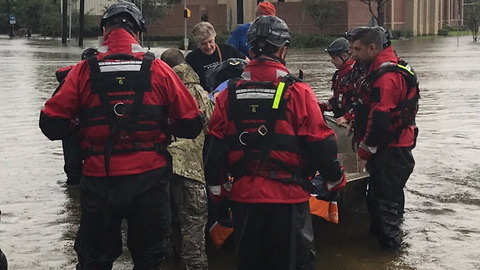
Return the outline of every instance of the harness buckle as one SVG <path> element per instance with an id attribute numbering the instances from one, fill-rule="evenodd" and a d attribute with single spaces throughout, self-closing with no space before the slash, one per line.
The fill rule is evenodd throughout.
<path id="1" fill-rule="evenodd" d="M 134 141 L 133 144 L 133 148 L 138 151 L 139 150 L 141 149 L 141 143 L 137 141 Z"/>
<path id="2" fill-rule="evenodd" d="M 247 131 L 243 131 L 245 132 L 240 133 L 238 137 L 239 141 L 242 145 L 246 146 L 248 144 L 244 141 L 245 140 L 241 138 L 245 135 L 247 135 L 248 137 L 249 132 Z"/>
<path id="3" fill-rule="evenodd" d="M 265 136 L 268 132 L 268 130 L 265 125 L 261 125 L 257 130 L 257 131 L 261 136 Z"/>
<path id="4" fill-rule="evenodd" d="M 113 110 L 116 115 L 120 117 L 122 117 L 124 114 L 125 103 L 121 102 L 116 103 L 113 107 Z"/>

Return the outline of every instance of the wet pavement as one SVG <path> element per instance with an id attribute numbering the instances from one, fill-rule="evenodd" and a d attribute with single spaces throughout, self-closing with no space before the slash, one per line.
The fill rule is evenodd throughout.
<path id="1" fill-rule="evenodd" d="M 315 221 L 318 269 L 348 270 L 413 269 L 429 270 L 438 269 L 480 269 L 480 174 L 479 160 L 480 148 L 480 122 L 478 118 L 480 111 L 479 81 L 480 63 L 480 43 L 473 43 L 471 36 L 459 37 L 457 47 L 457 37 L 430 37 L 396 41 L 394 46 L 400 56 L 409 62 L 418 73 L 422 96 L 417 122 L 420 128 L 418 146 L 413 152 L 417 165 L 406 187 L 405 244 L 402 249 L 394 253 L 381 251 L 375 241 L 364 231 L 366 214 L 362 211 L 347 224 L 336 225 Z M 52 142 L 45 138 L 38 128 L 39 111 L 57 85 L 54 75 L 56 69 L 77 62 L 83 49 L 75 46 L 61 46 L 60 40 L 26 39 L 10 39 L 6 36 L 0 36 L 0 80 L 1 84 L 0 99 L 3 103 L 0 107 L 0 200 L 0 247 L 8 257 L 10 269 L 74 269 L 76 257 L 72 247 L 79 220 L 78 190 L 66 187 L 60 141 Z M 329 81 L 334 69 L 323 49 L 292 50 L 287 57 L 287 66 L 293 74 L 303 69 L 305 79 L 317 92 L 319 100 L 330 96 Z M 209 247 L 210 269 L 236 269 L 231 244 L 226 247 L 219 251 Z M 114 264 L 114 269 L 132 269 L 127 252 Z M 177 261 L 165 265 L 164 269 L 181 269 Z M 97 46 L 95 39 L 84 42 L 87 46 Z M 163 48 L 151 48 L 159 56 Z"/>

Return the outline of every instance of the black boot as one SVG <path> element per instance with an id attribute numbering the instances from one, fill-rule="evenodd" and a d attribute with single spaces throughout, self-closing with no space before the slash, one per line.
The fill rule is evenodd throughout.
<path id="1" fill-rule="evenodd" d="M 402 219 L 402 214 L 400 213 L 400 209 L 399 204 L 390 201 L 380 200 L 379 203 L 379 211 L 381 223 L 381 232 L 378 239 L 379 242 L 382 247 L 383 248 L 388 250 L 397 249 L 401 246 L 403 238 L 403 233 L 400 227 Z"/>

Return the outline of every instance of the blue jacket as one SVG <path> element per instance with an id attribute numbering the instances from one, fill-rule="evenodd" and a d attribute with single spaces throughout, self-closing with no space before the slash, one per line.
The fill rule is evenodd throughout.
<path id="1" fill-rule="evenodd" d="M 251 45 L 247 43 L 247 32 L 251 24 L 252 23 L 246 23 L 239 26 L 233 31 L 231 35 L 227 41 L 228 44 L 230 44 L 235 47 L 244 54 L 244 55 L 249 56 L 249 50 L 251 47 Z"/>

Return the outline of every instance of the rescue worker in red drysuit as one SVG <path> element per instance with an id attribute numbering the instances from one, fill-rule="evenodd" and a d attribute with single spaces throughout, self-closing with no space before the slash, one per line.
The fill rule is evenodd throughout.
<path id="1" fill-rule="evenodd" d="M 351 122 L 350 128 L 353 130 L 352 143 L 352 148 L 355 149 L 363 138 L 362 137 L 365 133 L 365 129 L 366 123 L 360 123 L 359 120 L 362 119 L 366 119 L 365 115 L 368 115 L 369 106 L 362 106 L 360 93 L 356 92 L 361 89 L 360 85 L 361 85 L 367 73 L 367 69 L 364 63 L 354 60 L 355 62 L 350 73 L 350 77 L 349 80 L 352 85 L 353 90 L 352 107 L 353 108 L 352 113 L 354 117 Z M 351 50 L 353 43 L 352 37 L 359 31 L 370 27 L 362 26 L 353 29 L 345 33 L 345 37 L 349 42 L 349 52 L 351 55 Z"/>
<path id="2" fill-rule="evenodd" d="M 83 163 L 82 158 L 80 143 L 77 132 L 72 132 L 72 134 L 66 138 L 62 139 L 62 145 L 64 160 L 64 171 L 67 177 L 66 185 L 70 186 L 77 186 L 79 183 L 81 178 L 82 164 Z M 74 66 L 74 65 L 69 66 L 58 69 L 55 73 L 57 79 L 60 84 L 54 92 L 53 96 L 59 91 L 64 79 Z"/>
<path id="3" fill-rule="evenodd" d="M 127 242 L 135 269 L 157 269 L 163 257 L 170 230 L 170 214 L 168 177 L 171 173 L 171 159 L 166 149 L 172 135 L 185 138 L 195 138 L 203 128 L 203 120 L 196 101 L 170 67 L 150 53 L 146 53 L 138 43 L 139 37 L 146 29 L 141 11 L 132 3 L 120 1 L 110 6 L 105 12 L 101 21 L 104 40 L 96 55 L 80 62 L 69 72 L 59 92 L 47 101 L 40 115 L 40 129 L 51 140 L 63 139 L 73 132 L 75 118 L 79 120 L 81 144 L 85 157 L 80 187 L 81 193 L 81 220 L 74 246 L 78 256 L 77 269 L 112 269 L 113 262 L 122 254 L 122 238 L 121 229 L 122 219 L 126 220 L 128 225 Z"/>
<path id="4" fill-rule="evenodd" d="M 351 52 L 353 59 L 361 62 L 368 67 L 368 71 L 358 91 L 360 105 L 368 108 L 368 115 L 357 114 L 355 118 L 366 117 L 366 119 L 359 119 L 361 123 L 366 123 L 365 131 L 359 144 L 357 152 L 360 159 L 360 168 L 366 165 L 366 169 L 370 175 L 367 203 L 371 219 L 370 233 L 378 237 L 379 244 L 386 249 L 396 249 L 401 246 L 403 233 L 400 227 L 403 218 L 404 206 L 404 194 L 403 189 L 414 167 L 415 163 L 412 153 L 416 136 L 415 116 L 418 109 L 419 90 L 415 74 L 409 66 L 400 65 L 397 57 L 391 45 L 386 43 L 384 33 L 377 28 L 360 29 L 352 38 L 353 43 Z"/>
<path id="5" fill-rule="evenodd" d="M 280 18 L 273 16 L 260 16 L 253 23 L 248 32 L 248 40 L 252 47 L 250 51 L 251 60 L 247 65 L 240 79 L 230 79 L 228 89 L 218 95 L 203 150 L 206 179 L 210 196 L 219 208 L 227 206 L 228 197 L 232 200 L 233 223 L 239 270 L 272 269 L 315 269 L 315 252 L 309 202 L 312 184 L 309 179 L 318 171 L 322 176 L 329 191 L 338 192 L 346 185 L 346 179 L 338 159 L 335 134 L 325 123 L 315 95 L 309 85 L 293 77 L 285 67 L 285 59 L 290 39 L 290 34 L 287 24 Z M 232 176 L 234 180 L 230 190 L 228 175 Z"/>
<path id="6" fill-rule="evenodd" d="M 66 185 L 70 186 L 78 186 L 81 178 L 82 172 L 83 157 L 82 156 L 80 144 L 80 140 L 76 131 L 69 136 L 69 137 L 62 139 L 62 146 L 64 158 L 64 171 L 67 177 Z M 59 85 L 52 95 L 54 95 L 58 92 L 63 84 L 65 78 L 75 65 L 72 65 L 58 69 L 55 73 Z M 96 52 L 96 49 L 91 48 L 87 48 L 81 55 L 81 61 L 89 56 L 93 56 Z"/>
<path id="7" fill-rule="evenodd" d="M 339 38 L 334 40 L 325 51 L 331 56 L 331 61 L 337 69 L 332 78 L 332 88 L 333 96 L 326 101 L 320 103 L 320 108 L 324 111 L 333 111 L 335 119 L 337 117 L 336 124 L 339 125 L 345 123 L 349 123 L 354 117 L 352 104 L 354 92 L 353 85 L 350 81 L 353 68 L 355 61 L 350 58 L 349 49 L 349 43 L 347 39 L 343 38 Z"/>

